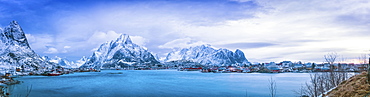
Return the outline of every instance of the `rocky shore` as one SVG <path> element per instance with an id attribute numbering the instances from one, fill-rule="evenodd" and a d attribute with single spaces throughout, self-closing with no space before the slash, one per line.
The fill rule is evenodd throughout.
<path id="1" fill-rule="evenodd" d="M 3 76 L 1 76 L 0 85 L 0 89 L 1 89 L 0 93 L 0 97 L 8 97 L 10 95 L 7 90 L 9 84 L 10 85 L 18 84 L 21 82 L 17 80 L 12 79 L 15 77 L 13 77 L 8 73 Z"/>
<path id="2" fill-rule="evenodd" d="M 65 74 L 71 74 L 77 72 L 100 72 L 100 70 L 92 69 L 85 69 L 81 68 L 69 69 L 59 68 L 61 69 L 56 69 L 40 71 L 20 71 L 16 70 L 16 72 L 1 74 L 3 73 L 0 73 L 1 77 L 0 75 L 0 97 L 9 97 L 9 95 L 11 95 L 7 89 L 9 85 L 20 84 L 18 83 L 22 82 L 14 79 L 13 78 L 24 76 L 57 76 Z M 6 71 L 8 72 L 13 71 L 15 70 L 9 70 L 11 71 Z"/>

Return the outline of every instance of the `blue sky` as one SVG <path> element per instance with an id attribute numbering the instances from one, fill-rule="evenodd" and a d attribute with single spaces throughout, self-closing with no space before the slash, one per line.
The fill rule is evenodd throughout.
<path id="1" fill-rule="evenodd" d="M 210 44 L 216 48 L 226 48 L 231 50 L 240 49 L 244 52 L 247 59 L 253 62 L 263 62 L 291 60 L 292 61 L 315 62 L 324 62 L 323 55 L 332 52 L 336 52 L 341 56 L 340 61 L 355 62 L 361 54 L 370 54 L 370 45 L 366 45 L 370 40 L 370 2 L 366 0 L 302 0 L 298 1 L 294 0 L 0 0 L 0 26 L 3 27 L 9 24 L 10 21 L 15 20 L 21 25 L 26 34 L 32 48 L 39 54 L 43 56 L 59 56 L 73 60 L 77 60 L 83 56 L 90 56 L 94 50 L 101 44 L 108 41 L 116 39 L 119 34 L 127 34 L 131 36 L 133 42 L 145 47 L 152 52 L 160 57 L 164 57 L 168 52 L 174 49 L 205 44 Z"/>

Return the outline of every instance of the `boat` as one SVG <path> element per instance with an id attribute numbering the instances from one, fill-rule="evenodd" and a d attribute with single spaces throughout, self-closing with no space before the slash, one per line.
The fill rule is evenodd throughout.
<path id="1" fill-rule="evenodd" d="M 61 75 L 61 73 L 48 73 L 47 76 L 57 76 Z"/>
<path id="2" fill-rule="evenodd" d="M 179 71 L 201 71 L 202 69 L 202 67 L 187 67 L 183 68 L 180 68 Z"/>
<path id="3" fill-rule="evenodd" d="M 48 76 L 58 76 L 63 74 L 56 72 L 55 72 L 45 72 L 41 75 Z"/>

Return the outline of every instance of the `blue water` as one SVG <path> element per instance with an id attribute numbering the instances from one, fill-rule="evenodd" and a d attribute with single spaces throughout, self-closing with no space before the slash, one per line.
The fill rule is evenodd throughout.
<path id="1" fill-rule="evenodd" d="M 277 97 L 292 97 L 297 95 L 293 90 L 299 90 L 302 85 L 309 81 L 309 73 L 201 73 L 197 71 L 188 72 L 184 71 L 168 70 L 104 70 L 101 72 L 91 72 L 79 73 L 57 76 L 25 76 L 17 79 L 24 82 L 22 83 L 11 87 L 10 92 L 12 96 L 26 96 L 27 87 L 32 87 L 31 93 L 28 95 L 31 97 L 108 97 L 137 96 L 155 96 L 166 97 L 170 96 L 172 97 L 176 96 L 209 97 L 243 97 L 247 96 L 256 97 L 265 97 L 269 96 L 268 81 L 271 77 L 276 81 L 277 93 Z"/>

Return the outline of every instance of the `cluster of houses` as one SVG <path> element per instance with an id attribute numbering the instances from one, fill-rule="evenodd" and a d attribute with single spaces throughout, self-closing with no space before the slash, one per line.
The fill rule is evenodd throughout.
<path id="1" fill-rule="evenodd" d="M 315 63 L 306 63 L 298 62 L 285 61 L 277 63 L 273 62 L 267 63 L 258 63 L 238 64 L 234 64 L 226 66 L 224 64 L 223 66 L 201 65 L 198 63 L 191 62 L 191 63 L 182 62 L 177 64 L 150 65 L 134 66 L 122 68 L 123 67 L 111 68 L 108 69 L 123 70 L 148 70 L 171 69 L 177 69 L 180 71 L 199 71 L 203 72 L 226 73 L 233 72 L 248 73 L 253 72 L 266 73 L 270 73 L 293 72 L 327 72 L 331 71 L 338 72 L 342 71 L 351 72 L 355 72 L 367 70 L 368 64 L 341 63 L 328 64 L 328 63 L 317 64 Z M 60 67 L 59 68 L 47 69 L 42 69 L 34 70 L 22 68 L 17 68 L 14 70 L 1 70 L 0 75 L 10 74 L 10 76 L 17 75 L 34 75 L 55 76 L 77 72 L 100 72 L 100 69 L 86 68 L 70 68 L 68 69 Z"/>
<path id="2" fill-rule="evenodd" d="M 15 68 L 11 69 L 7 68 L 0 68 L 0 97 L 7 97 L 10 95 L 7 86 L 20 83 L 21 82 L 12 78 L 16 78 L 20 76 L 32 75 L 35 76 L 57 76 L 65 74 L 68 74 L 76 72 L 100 72 L 100 70 L 83 68 L 63 68 L 61 67 L 49 69 L 45 68 L 36 70 L 31 68 L 24 68 L 18 67 L 20 68 Z"/>
<path id="3" fill-rule="evenodd" d="M 114 68 L 110 68 L 108 69 L 123 70 L 148 70 L 171 69 L 177 69 L 180 71 L 199 71 L 203 72 L 226 73 L 234 72 L 247 73 L 255 72 L 264 73 L 271 73 L 294 72 L 327 72 L 331 71 L 338 72 L 344 71 L 349 72 L 355 72 L 367 70 L 368 64 L 341 63 L 336 63 L 332 64 L 324 63 L 320 64 L 312 63 L 306 63 L 298 62 L 284 61 L 277 63 L 273 62 L 267 63 L 258 63 L 238 64 L 234 64 L 226 66 L 224 65 L 222 66 L 202 65 L 194 63 L 178 64 L 175 65 L 171 64 L 153 65 L 155 66 L 147 65 L 139 66 L 135 66 L 124 68 L 120 67 Z M 34 75 L 55 76 L 77 72 L 99 72 L 99 69 L 87 68 L 69 68 L 71 69 L 61 68 L 46 69 L 30 70 L 21 68 L 17 68 L 14 70 L 5 70 L 6 72 L 0 72 L 1 75 L 6 75 L 4 74 L 9 73 L 12 75 Z"/>
<path id="4" fill-rule="evenodd" d="M 326 63 L 318 64 L 314 63 L 310 63 L 294 62 L 294 63 L 290 61 L 285 61 L 278 63 L 273 62 L 267 63 L 257 64 L 253 64 L 251 65 L 257 67 L 261 65 L 269 70 L 275 70 L 281 72 L 319 72 L 338 71 L 348 71 L 352 72 L 357 71 L 362 71 L 367 69 L 368 64 L 363 64 L 345 63 L 336 63 L 332 64 Z"/>
<path id="5" fill-rule="evenodd" d="M 49 69 L 44 68 L 42 69 L 36 69 L 28 68 L 24 68 L 18 67 L 20 68 L 11 69 L 7 69 L 1 68 L 0 71 L 0 75 L 3 79 L 3 81 L 5 77 L 5 79 L 14 78 L 20 76 L 32 75 L 41 76 L 57 76 L 65 74 L 70 74 L 76 72 L 100 72 L 100 70 L 93 69 L 81 68 L 65 68 L 61 67 Z M 0 82 L 1 84 L 1 80 Z"/>
<path id="6" fill-rule="evenodd" d="M 228 66 L 201 66 L 187 65 L 179 66 L 178 69 L 180 71 L 199 71 L 204 72 L 225 73 L 235 72 L 244 73 L 258 72 L 263 73 L 273 73 L 292 72 L 302 72 L 300 73 L 307 72 L 327 72 L 331 71 L 336 72 L 344 72 L 342 71 L 351 72 L 365 71 L 368 65 L 369 64 L 364 64 L 344 63 L 335 63 L 333 64 L 323 63 L 322 64 L 310 63 L 294 62 L 288 61 L 282 61 L 284 62 L 277 63 L 273 62 L 267 63 L 253 63 L 241 65 L 236 64 Z"/>

